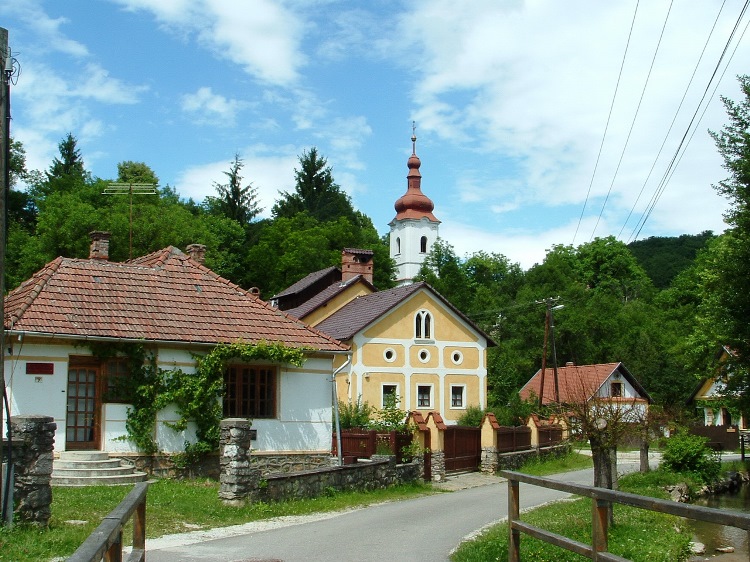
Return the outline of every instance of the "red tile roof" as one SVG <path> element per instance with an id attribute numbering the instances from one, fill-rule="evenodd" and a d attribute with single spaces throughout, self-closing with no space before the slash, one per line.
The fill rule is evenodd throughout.
<path id="1" fill-rule="evenodd" d="M 325 334 L 287 315 L 193 260 L 176 248 L 169 247 L 152 254 L 123 263 L 92 259 L 57 258 L 6 296 L 5 303 L 5 328 L 12 331 L 80 337 L 98 337 L 193 343 L 228 343 L 240 340 L 248 342 L 279 341 L 294 347 L 309 347 L 317 350 L 340 351 L 348 349 L 345 345 Z"/>
<path id="2" fill-rule="evenodd" d="M 649 396 L 632 374 L 620 363 L 607 363 L 609 364 L 578 365 L 558 367 L 558 380 L 559 402 L 565 404 L 581 403 L 593 397 L 612 373 L 619 371 L 622 376 L 630 382 L 643 398 L 650 400 Z M 520 397 L 525 400 L 530 398 L 532 393 L 538 398 L 541 394 L 541 369 L 520 389 Z M 554 374 L 554 368 L 545 368 L 543 404 L 555 403 Z"/>

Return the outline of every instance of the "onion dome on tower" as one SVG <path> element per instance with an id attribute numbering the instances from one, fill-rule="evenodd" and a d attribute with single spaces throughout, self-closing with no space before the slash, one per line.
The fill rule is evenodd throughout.
<path id="1" fill-rule="evenodd" d="M 413 150 L 412 154 L 408 160 L 407 165 L 409 169 L 407 176 L 407 192 L 395 202 L 394 206 L 397 214 L 394 220 L 411 219 L 420 219 L 425 218 L 434 222 L 439 222 L 432 212 L 434 209 L 434 204 L 431 199 L 422 193 L 421 188 L 421 174 L 419 170 L 421 162 L 415 151 L 416 139 L 414 132 L 411 138 L 412 142 Z"/>
<path id="2" fill-rule="evenodd" d="M 399 285 L 411 283 L 413 279 L 419 272 L 422 264 L 438 237 L 438 228 L 440 221 L 433 215 L 434 203 L 421 190 L 420 160 L 415 153 L 416 138 L 413 125 L 412 144 L 412 155 L 408 158 L 407 192 L 397 200 L 394 206 L 397 214 L 390 224 L 390 254 L 396 265 L 396 280 Z"/>

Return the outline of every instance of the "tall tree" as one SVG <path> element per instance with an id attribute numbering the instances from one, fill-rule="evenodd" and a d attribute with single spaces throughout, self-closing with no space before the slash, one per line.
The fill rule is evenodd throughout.
<path id="1" fill-rule="evenodd" d="M 245 227 L 256 218 L 263 210 L 259 205 L 257 193 L 257 189 L 250 183 L 243 187 L 242 182 L 243 178 L 240 173 L 245 163 L 236 153 L 234 159 L 230 164 L 229 170 L 222 173 L 228 177 L 228 183 L 224 184 L 214 183 L 214 187 L 218 193 L 218 197 L 206 197 L 205 205 L 209 213 L 219 214 L 236 221 Z"/>
<path id="2" fill-rule="evenodd" d="M 744 411 L 750 411 L 750 304 L 750 76 L 745 75 L 738 78 L 743 96 L 737 103 L 728 97 L 722 97 L 729 121 L 719 132 L 711 132 L 729 176 L 714 187 L 722 195 L 728 198 L 731 205 L 725 216 L 725 220 L 730 227 L 721 238 L 720 242 L 712 245 L 710 267 L 704 270 L 702 303 L 699 307 L 700 317 L 696 325 L 701 334 L 696 337 L 703 340 L 706 354 L 716 354 L 721 346 L 729 346 L 735 353 L 731 360 L 732 375 L 730 386 Z M 712 345 L 705 344 L 712 341 Z"/>
<path id="3" fill-rule="evenodd" d="M 272 210 L 273 217 L 285 217 L 289 218 L 301 212 L 307 212 L 318 221 L 325 222 L 344 217 L 356 223 L 356 216 L 349 197 L 333 179 L 332 168 L 327 165 L 327 160 L 319 155 L 316 148 L 312 147 L 309 151 L 303 153 L 299 158 L 300 168 L 295 168 L 295 189 L 293 193 L 281 192 L 281 198 L 277 201 Z"/>
<path id="4" fill-rule="evenodd" d="M 60 142 L 58 146 L 60 158 L 55 157 L 47 174 L 49 179 L 56 178 L 60 178 L 66 176 L 75 176 L 83 179 L 86 173 L 80 151 L 77 147 L 77 139 L 69 132 L 66 137 Z"/>
<path id="5" fill-rule="evenodd" d="M 143 162 L 123 161 L 117 164 L 118 173 L 118 177 L 117 181 L 123 183 L 129 183 L 152 184 L 158 187 L 159 180 L 152 168 Z"/>

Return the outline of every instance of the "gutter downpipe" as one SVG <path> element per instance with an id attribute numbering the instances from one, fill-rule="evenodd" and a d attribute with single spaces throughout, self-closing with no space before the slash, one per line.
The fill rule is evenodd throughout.
<path id="1" fill-rule="evenodd" d="M 339 467 L 343 465 L 342 442 L 341 437 L 340 418 L 337 393 L 336 376 L 345 368 L 351 365 L 352 359 L 352 352 L 347 352 L 347 359 L 342 365 L 333 372 L 332 377 L 332 397 L 334 409 L 334 414 L 336 433 L 337 454 Z"/>

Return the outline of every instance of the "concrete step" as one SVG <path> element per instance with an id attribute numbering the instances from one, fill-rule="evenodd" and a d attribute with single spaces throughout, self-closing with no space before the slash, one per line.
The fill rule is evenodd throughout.
<path id="1" fill-rule="evenodd" d="M 116 458 L 110 458 L 108 453 L 100 451 L 68 451 L 60 453 L 60 458 L 54 461 L 51 482 L 52 486 L 82 486 L 105 485 L 124 485 L 147 480 L 148 474 L 141 472 L 137 472 L 133 466 L 125 463 Z"/>

